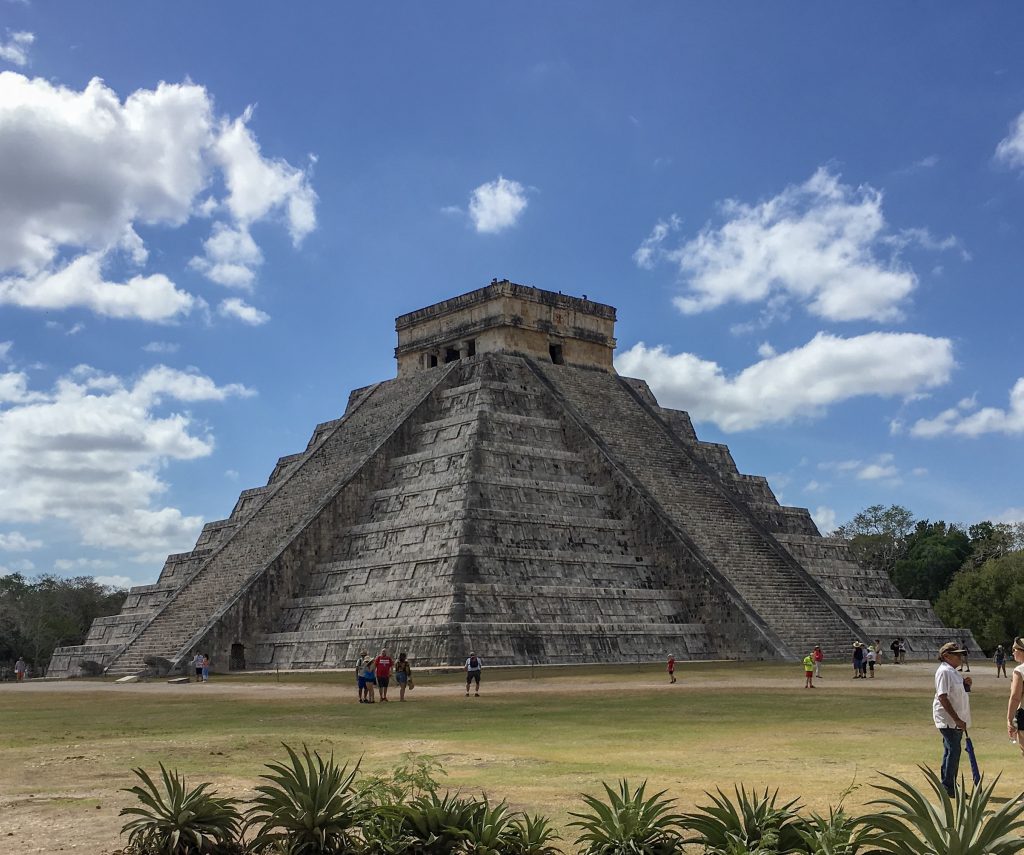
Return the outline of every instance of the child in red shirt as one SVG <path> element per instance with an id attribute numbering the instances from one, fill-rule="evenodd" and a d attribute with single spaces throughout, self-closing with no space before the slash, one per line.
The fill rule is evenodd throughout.
<path id="1" fill-rule="evenodd" d="M 667 668 L 668 674 L 670 678 L 670 683 L 675 683 L 676 679 L 674 675 L 675 667 L 675 660 L 674 655 L 670 655 L 667 664 Z"/>

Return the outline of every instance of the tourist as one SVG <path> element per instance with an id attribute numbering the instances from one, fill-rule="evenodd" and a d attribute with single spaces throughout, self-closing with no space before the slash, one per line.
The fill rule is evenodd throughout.
<path id="1" fill-rule="evenodd" d="M 1024 711 L 1021 707 L 1024 690 L 1024 638 L 1015 638 L 1012 647 L 1012 658 L 1019 664 L 1013 669 L 1007 716 L 1008 735 L 1011 740 L 1017 743 L 1024 755 L 1024 742 L 1021 738 L 1020 732 L 1024 727 Z"/>
<path id="2" fill-rule="evenodd" d="M 667 663 L 667 669 L 670 684 L 674 684 L 676 682 L 675 671 L 675 659 L 674 655 L 670 654 Z"/>
<path id="3" fill-rule="evenodd" d="M 407 687 L 413 689 L 411 664 L 407 661 L 407 654 L 400 651 L 398 659 L 394 667 L 395 679 L 399 686 L 400 695 L 399 700 L 404 701 Z"/>
<path id="4" fill-rule="evenodd" d="M 1005 668 L 1005 662 L 1006 656 L 1005 651 L 1002 645 L 997 645 L 994 655 L 995 664 L 997 669 L 997 678 L 1007 676 Z"/>
<path id="5" fill-rule="evenodd" d="M 881 642 L 877 638 L 874 643 L 875 649 L 875 661 L 876 667 L 880 667 L 883 658 Z"/>
<path id="6" fill-rule="evenodd" d="M 972 680 L 971 676 L 963 676 L 956 670 L 962 660 L 964 649 L 955 642 L 943 644 L 939 651 L 940 664 L 935 675 L 935 695 L 933 703 L 933 720 L 943 739 L 943 754 L 941 768 L 942 785 L 949 796 L 954 798 L 960 757 L 963 734 L 971 724 L 969 692 Z"/>
<path id="7" fill-rule="evenodd" d="M 870 678 L 874 678 L 875 661 L 876 653 L 873 645 L 869 645 L 866 654 L 866 664 L 869 671 Z"/>
<path id="8" fill-rule="evenodd" d="M 822 664 L 824 657 L 823 652 L 820 645 L 815 645 L 812 654 L 814 666 L 814 676 L 820 680 L 822 677 Z"/>
<path id="9" fill-rule="evenodd" d="M 390 676 L 394 662 L 386 648 L 382 648 L 379 654 L 374 661 L 376 680 L 379 692 L 381 702 L 388 702 L 387 694 L 390 681 Z"/>
<path id="10" fill-rule="evenodd" d="M 375 692 L 376 680 L 375 669 L 376 667 L 375 660 L 366 655 L 364 663 L 364 680 L 369 703 L 375 703 Z"/>
<path id="11" fill-rule="evenodd" d="M 16 682 L 24 682 L 28 666 L 23 657 L 19 656 L 19 657 L 15 664 L 15 672 Z"/>
<path id="12" fill-rule="evenodd" d="M 900 640 L 898 637 L 894 639 L 890 646 L 893 656 L 893 664 L 900 664 L 899 654 L 900 644 Z"/>
<path id="13" fill-rule="evenodd" d="M 805 688 L 814 688 L 813 680 L 815 665 L 814 653 L 813 652 L 804 657 L 803 662 L 805 677 Z"/>
<path id="14" fill-rule="evenodd" d="M 363 649 L 360 653 L 355 662 L 355 674 L 357 686 L 358 703 L 367 703 L 367 685 L 365 675 L 367 651 Z"/>
<path id="15" fill-rule="evenodd" d="M 471 683 L 475 681 L 475 696 L 479 697 L 480 680 L 482 668 L 482 661 L 475 652 L 471 651 L 465 663 L 466 679 L 466 697 L 469 696 Z"/>
<path id="16" fill-rule="evenodd" d="M 210 660 L 208 654 L 202 654 L 201 674 L 202 682 L 206 684 L 209 680 L 210 666 Z"/>
<path id="17" fill-rule="evenodd" d="M 853 678 L 856 679 L 866 676 L 862 671 L 864 664 L 864 649 L 861 642 L 855 641 L 853 645 L 852 661 L 854 672 Z"/>
<path id="18" fill-rule="evenodd" d="M 905 659 L 907 651 L 907 643 L 905 637 L 900 637 L 899 642 L 899 660 L 900 664 L 905 664 Z"/>
<path id="19" fill-rule="evenodd" d="M 203 654 L 198 652 L 197 652 L 193 660 L 193 664 L 196 681 L 198 683 L 202 681 L 203 661 Z"/>

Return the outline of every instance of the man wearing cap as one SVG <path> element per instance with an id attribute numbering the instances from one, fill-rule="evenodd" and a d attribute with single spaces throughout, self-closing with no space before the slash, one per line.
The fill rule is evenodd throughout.
<path id="1" fill-rule="evenodd" d="M 963 734 L 971 724 L 969 696 L 972 678 L 960 674 L 957 669 L 966 650 L 954 642 L 948 642 L 940 648 L 938 657 L 941 663 L 935 673 L 935 697 L 933 703 L 933 720 L 943 740 L 944 748 L 941 769 L 942 784 L 950 797 L 954 797 L 959 764 Z"/>

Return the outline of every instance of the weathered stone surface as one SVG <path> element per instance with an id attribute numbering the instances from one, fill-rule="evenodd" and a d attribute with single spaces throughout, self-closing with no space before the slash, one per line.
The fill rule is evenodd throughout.
<path id="1" fill-rule="evenodd" d="M 363 648 L 405 649 L 419 664 L 458 664 L 472 647 L 494 664 L 541 662 L 627 662 L 673 654 L 678 658 L 796 658 L 819 642 L 835 657 L 845 654 L 852 641 L 907 637 L 912 655 L 930 656 L 942 641 L 970 634 L 942 627 L 927 603 L 902 599 L 889 581 L 854 565 L 841 541 L 821 538 L 806 509 L 781 507 L 764 478 L 739 473 L 727 446 L 699 441 L 687 414 L 660 407 L 644 380 L 620 378 L 610 369 L 614 308 L 503 282 L 399 318 L 399 378 L 353 391 L 344 417 L 316 426 L 305 451 L 280 458 L 265 486 L 243 491 L 229 518 L 206 524 L 192 552 L 169 556 L 157 584 L 133 588 L 120 615 L 96 620 L 85 646 L 58 650 L 50 672 L 71 674 L 82 657 L 101 661 L 113 673 L 134 673 L 152 655 L 182 664 L 198 651 L 210 654 L 214 667 L 309 668 L 348 666 Z M 430 368 L 428 357 L 451 336 L 473 334 L 475 354 L 464 347 L 448 363 Z"/>

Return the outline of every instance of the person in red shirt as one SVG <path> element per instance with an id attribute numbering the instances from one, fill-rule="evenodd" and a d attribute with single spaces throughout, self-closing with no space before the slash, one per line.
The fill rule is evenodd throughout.
<path id="1" fill-rule="evenodd" d="M 670 683 L 676 683 L 676 678 L 674 673 L 675 669 L 675 659 L 673 654 L 668 657 L 667 668 L 668 674 L 670 678 Z"/>
<path id="2" fill-rule="evenodd" d="M 812 654 L 814 665 L 814 677 L 821 679 L 822 675 L 821 672 L 824 656 L 820 645 L 815 645 Z"/>
<path id="3" fill-rule="evenodd" d="M 388 690 L 390 674 L 394 663 L 386 648 L 382 648 L 379 654 L 374 661 L 376 666 L 375 670 L 378 688 L 381 702 L 388 702 L 387 694 Z"/>

